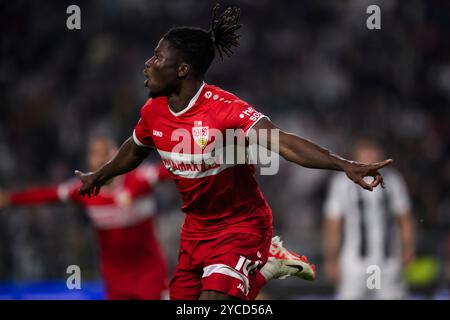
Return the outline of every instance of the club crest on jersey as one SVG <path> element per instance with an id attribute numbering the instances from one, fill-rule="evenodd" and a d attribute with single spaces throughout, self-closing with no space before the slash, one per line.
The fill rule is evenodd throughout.
<path id="1" fill-rule="evenodd" d="M 205 148 L 208 142 L 209 134 L 209 128 L 206 126 L 202 126 L 202 121 L 196 121 L 194 122 L 194 126 L 192 129 L 193 138 L 195 142 L 196 143 L 203 149 Z"/>

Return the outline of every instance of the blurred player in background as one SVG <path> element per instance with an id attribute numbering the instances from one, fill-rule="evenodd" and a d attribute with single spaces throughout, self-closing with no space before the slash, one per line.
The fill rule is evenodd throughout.
<path id="1" fill-rule="evenodd" d="M 277 236 L 272 239 L 272 212 L 260 190 L 254 176 L 254 166 L 250 164 L 224 163 L 215 160 L 214 155 L 202 152 L 209 143 L 224 149 L 228 146 L 210 136 L 213 130 L 225 136 L 227 129 L 238 130 L 246 136 L 252 128 L 258 133 L 279 129 L 267 117 L 258 112 L 250 105 L 229 92 L 204 82 L 204 77 L 217 52 L 221 58 L 232 53 L 231 48 L 239 46 L 239 35 L 235 33 L 241 26 L 238 22 L 240 12 L 239 8 L 229 8 L 218 17 L 216 5 L 210 30 L 191 27 L 176 27 L 169 30 L 159 42 L 152 57 L 145 64 L 145 86 L 149 89 L 150 97 L 141 110 L 141 116 L 131 137 L 124 142 L 114 159 L 95 172 L 84 173 L 76 171 L 83 184 L 80 190 L 82 194 L 96 195 L 105 182 L 114 177 L 134 169 L 148 156 L 152 149 L 157 150 L 174 179 L 183 200 L 182 210 L 187 214 L 182 229 L 178 266 L 170 286 L 171 299 L 254 299 L 263 285 L 272 278 L 284 278 L 292 275 L 311 280 L 316 277 L 314 266 L 309 264 L 306 258 L 286 250 Z M 391 160 L 373 164 L 356 163 L 341 158 L 307 140 L 279 130 L 279 141 L 269 140 L 267 146 L 288 160 L 305 167 L 345 171 L 348 177 L 370 191 L 383 181 L 377 170 L 389 164 Z M 186 139 L 186 149 L 177 149 L 181 139 Z M 370 184 L 363 181 L 364 176 L 371 176 L 375 179 Z"/>
<path id="2" fill-rule="evenodd" d="M 406 288 L 402 276 L 403 269 L 412 259 L 414 255 L 413 230 L 410 208 L 410 201 L 403 178 L 396 170 L 389 168 L 383 173 L 387 188 L 383 190 L 378 189 L 371 193 L 363 192 L 342 174 L 336 174 L 331 181 L 328 197 L 324 208 L 325 214 L 324 244 L 325 260 L 325 270 L 328 277 L 332 282 L 337 284 L 337 297 L 341 299 L 402 299 L 406 293 Z M 358 161 L 366 163 L 376 162 L 383 158 L 383 149 L 373 140 L 361 140 L 354 147 L 353 156 Z M 381 289 L 368 289 L 366 282 L 371 273 L 366 270 L 371 264 L 379 267 L 381 271 Z"/>
<path id="3" fill-rule="evenodd" d="M 101 272 L 105 285 L 107 299 L 161 299 L 167 290 L 167 278 L 166 261 L 156 237 L 154 228 L 155 200 L 151 195 L 153 186 L 159 182 L 168 178 L 168 173 L 164 166 L 154 165 L 143 165 L 138 169 L 116 178 L 108 180 L 101 194 L 95 198 L 79 195 L 79 189 L 82 183 L 77 179 L 73 179 L 57 186 L 39 187 L 23 191 L 6 193 L 0 191 L 0 207 L 22 205 L 40 205 L 61 202 L 68 202 L 77 204 L 86 208 L 88 215 L 96 230 L 99 248 Z M 112 158 L 117 151 L 117 147 L 114 141 L 103 137 L 97 137 L 90 140 L 87 153 L 87 162 L 90 170 L 96 170 Z"/>

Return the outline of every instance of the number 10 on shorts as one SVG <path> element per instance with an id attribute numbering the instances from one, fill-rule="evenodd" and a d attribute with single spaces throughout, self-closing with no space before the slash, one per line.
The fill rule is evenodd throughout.
<path id="1" fill-rule="evenodd" d="M 259 261 L 261 260 L 253 261 L 241 255 L 235 267 L 236 270 L 238 271 L 242 271 L 242 273 L 246 276 L 248 276 L 249 272 L 255 269 L 263 262 Z"/>

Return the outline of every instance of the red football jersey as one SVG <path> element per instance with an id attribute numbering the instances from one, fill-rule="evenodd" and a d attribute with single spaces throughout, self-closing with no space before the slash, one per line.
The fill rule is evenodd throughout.
<path id="1" fill-rule="evenodd" d="M 165 258 L 156 238 L 153 217 L 156 208 L 154 199 L 151 195 L 153 185 L 159 181 L 170 178 L 169 174 L 163 165 L 142 165 L 138 168 L 122 176 L 116 177 L 110 185 L 103 187 L 99 195 L 95 197 L 81 196 L 79 190 L 82 182 L 77 178 L 56 186 L 36 188 L 10 194 L 11 204 L 22 205 L 41 204 L 71 201 L 80 204 L 85 208 L 97 232 L 99 248 L 101 272 L 106 286 L 107 297 L 111 299 L 159 299 L 162 291 L 166 288 L 165 278 L 167 274 Z"/>
<path id="2" fill-rule="evenodd" d="M 234 95 L 217 87 L 204 83 L 185 109 L 177 113 L 170 110 L 166 97 L 150 98 L 141 109 L 141 117 L 134 130 L 133 137 L 136 144 L 155 147 L 160 155 L 167 169 L 173 176 L 183 200 L 182 210 L 187 214 L 182 229 L 181 238 L 188 240 L 212 239 L 227 233 L 249 233 L 266 236 L 272 234 L 272 213 L 257 184 L 254 174 L 254 166 L 250 164 L 221 163 L 210 153 L 206 152 L 209 144 L 216 142 L 217 135 L 213 138 L 211 133 L 219 131 L 225 138 L 227 129 L 241 129 L 246 135 L 254 124 L 265 116 L 258 112 L 251 106 Z"/>

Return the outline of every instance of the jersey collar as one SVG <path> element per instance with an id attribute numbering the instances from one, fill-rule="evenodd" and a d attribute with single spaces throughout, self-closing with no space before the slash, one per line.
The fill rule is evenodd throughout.
<path id="1" fill-rule="evenodd" d="M 193 107 L 194 105 L 197 101 L 199 97 L 201 92 L 203 89 L 205 85 L 205 82 L 202 82 L 202 84 L 198 91 L 197 92 L 191 99 L 187 107 L 182 110 L 178 112 L 174 112 L 171 110 L 169 106 L 168 107 L 170 112 L 175 116 L 179 116 L 183 114 Z"/>

